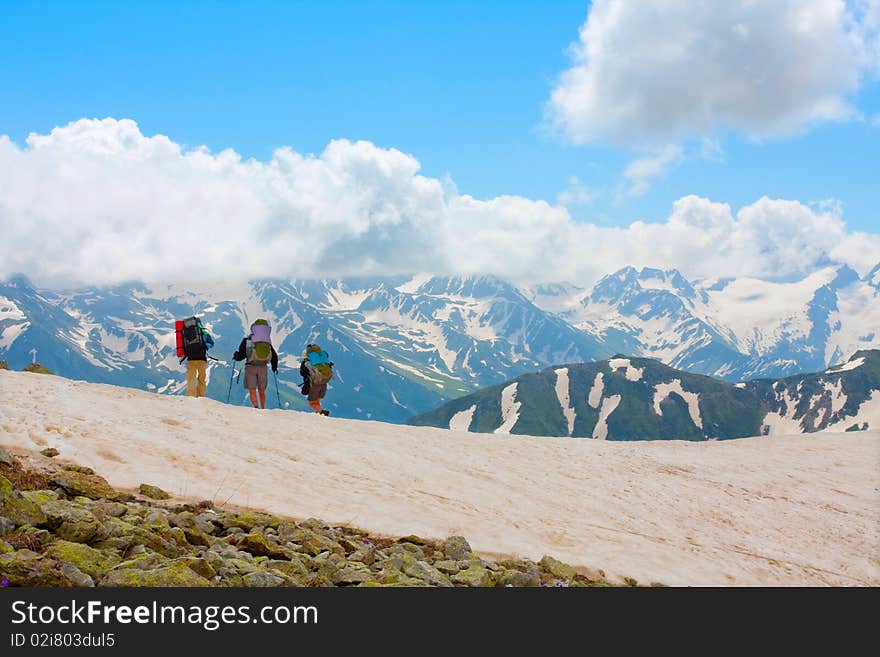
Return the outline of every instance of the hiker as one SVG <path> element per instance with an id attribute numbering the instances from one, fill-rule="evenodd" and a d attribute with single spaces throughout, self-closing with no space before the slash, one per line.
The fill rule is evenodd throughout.
<path id="1" fill-rule="evenodd" d="M 271 364 L 272 372 L 277 374 L 278 366 L 278 355 L 271 343 L 270 334 L 271 329 L 266 319 L 257 319 L 251 326 L 251 333 L 242 340 L 237 351 L 233 355 L 233 360 L 238 361 L 246 360 L 244 386 L 249 392 L 252 405 L 256 408 L 265 409 L 266 389 L 268 381 L 267 365 Z"/>
<path id="2" fill-rule="evenodd" d="M 326 416 L 330 415 L 329 410 L 322 409 L 321 402 L 327 391 L 328 383 L 333 376 L 332 368 L 334 363 L 329 360 L 329 355 L 316 344 L 309 344 L 301 357 L 300 373 L 303 378 L 301 389 L 303 395 L 307 395 L 309 405 L 316 413 Z"/>
<path id="3" fill-rule="evenodd" d="M 186 392 L 187 396 L 194 397 L 204 397 L 206 393 L 207 379 L 206 367 L 207 363 L 207 350 L 214 346 L 214 340 L 202 324 L 198 317 L 191 317 L 184 320 L 176 322 L 177 344 L 177 352 L 181 362 L 187 359 Z"/>

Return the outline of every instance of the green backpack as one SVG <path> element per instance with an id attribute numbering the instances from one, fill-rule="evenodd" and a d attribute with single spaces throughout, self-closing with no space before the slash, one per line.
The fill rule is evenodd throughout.
<path id="1" fill-rule="evenodd" d="M 272 353 L 272 349 L 270 337 L 270 328 L 267 321 L 262 319 L 257 319 L 251 327 L 251 334 L 247 340 L 246 347 L 247 363 L 255 365 L 265 365 L 271 362 Z"/>

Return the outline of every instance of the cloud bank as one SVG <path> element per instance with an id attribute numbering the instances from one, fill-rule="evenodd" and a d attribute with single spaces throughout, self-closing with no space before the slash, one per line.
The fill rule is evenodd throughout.
<path id="1" fill-rule="evenodd" d="M 131 280 L 159 282 L 277 277 L 330 277 L 403 274 L 424 271 L 441 274 L 491 273 L 519 282 L 573 281 L 584 285 L 624 265 L 675 267 L 691 277 L 751 275 L 776 279 L 800 275 L 831 262 L 848 263 L 864 274 L 880 260 L 880 235 L 848 232 L 837 204 L 809 206 L 797 201 L 762 198 L 734 213 L 729 205 L 690 195 L 677 201 L 665 223 L 636 222 L 622 229 L 575 222 L 565 207 L 513 195 L 483 200 L 458 192 L 452 183 L 419 175 L 419 162 L 409 154 L 360 141 L 334 140 L 317 156 L 300 154 L 288 148 L 277 149 L 269 161 L 243 160 L 235 151 L 186 150 L 164 135 L 143 136 L 134 120 L 78 120 L 47 135 L 31 134 L 23 148 L 0 136 L 0 278 L 19 271 L 43 285 L 108 284 Z"/>
<path id="2" fill-rule="evenodd" d="M 576 144 L 601 142 L 640 147 L 662 145 L 693 137 L 710 137 L 728 129 L 756 139 L 794 134 L 812 123 L 850 119 L 858 115 L 847 99 L 858 89 L 862 77 L 880 70 L 880 0 L 792 0 L 717 2 L 686 0 L 594 0 L 577 42 L 571 45 L 572 67 L 562 74 L 547 106 L 548 121 Z"/>

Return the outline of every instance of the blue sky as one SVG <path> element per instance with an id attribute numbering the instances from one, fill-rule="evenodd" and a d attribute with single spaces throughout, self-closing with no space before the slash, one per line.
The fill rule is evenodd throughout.
<path id="1" fill-rule="evenodd" d="M 880 159 L 880 0 L 786 0 L 712 6 L 691 0 L 507 2 L 450 0 L 442 3 L 390 2 L 0 2 L 0 133 L 13 139 L 9 172 L 29 171 L 27 182 L 7 182 L 15 201 L 6 200 L 6 218 L 15 227 L 33 215 L 43 220 L 31 255 L 26 247 L 10 255 L 9 266 L 48 280 L 67 277 L 70 269 L 47 272 L 41 235 L 54 223 L 75 221 L 57 210 L 79 206 L 83 225 L 72 238 L 93 240 L 88 223 L 96 212 L 125 217 L 134 228 L 118 225 L 117 244 L 142 244 L 137 271 L 162 269 L 161 225 L 200 211 L 209 223 L 209 208 L 192 204 L 223 183 L 189 160 L 192 190 L 161 190 L 168 172 L 180 165 L 173 157 L 127 181 L 112 179 L 132 144 L 156 145 L 149 138 L 163 134 L 186 151 L 205 144 L 213 154 L 229 148 L 270 168 L 274 150 L 287 145 L 298 153 L 320 155 L 332 140 L 367 140 L 380 149 L 368 155 L 351 146 L 321 173 L 324 186 L 314 200 L 290 178 L 291 193 L 257 201 L 246 171 L 240 170 L 239 216 L 274 227 L 279 202 L 291 233 L 321 222 L 341 193 L 332 184 L 365 156 L 378 170 L 353 176 L 405 220 L 391 237 L 383 211 L 354 199 L 346 234 L 357 240 L 356 253 L 386 250 L 383 267 L 406 269 L 412 262 L 386 265 L 393 254 L 441 213 L 447 236 L 443 253 L 428 254 L 438 240 L 426 238 L 424 260 L 451 272 L 487 271 L 515 276 L 547 259 L 517 265 L 514 253 L 527 253 L 531 235 L 542 249 L 574 244 L 571 259 L 595 258 L 591 271 L 573 266 L 562 275 L 586 282 L 623 263 L 668 266 L 699 274 L 725 270 L 733 252 L 769 253 L 774 269 L 755 262 L 741 270 L 770 278 L 801 275 L 831 260 L 866 269 L 879 258 Z M 180 216 L 156 215 L 155 202 L 94 205 L 95 193 L 73 200 L 59 171 L 71 149 L 110 139 L 117 149 L 92 179 L 139 196 L 150 180 L 157 199 L 180 193 L 171 205 Z M 486 203 L 448 202 L 443 208 L 413 181 L 407 164 L 384 149 L 397 149 L 417 159 L 422 174 Z M 496 252 L 474 262 L 450 254 L 470 211 L 489 227 L 482 243 Z M 135 120 L 138 130 L 117 122 L 76 126 L 50 140 L 57 169 L 30 151 L 25 139 L 86 118 Z M 692 228 L 694 249 L 719 242 L 715 260 L 698 271 L 693 250 L 680 242 L 675 216 Z M 640 220 L 669 228 L 652 237 L 632 223 Z M 787 267 L 783 255 L 794 245 L 807 256 Z M 752 207 L 764 196 L 796 203 Z M 566 206 L 563 224 L 555 211 L 533 201 Z M 304 219 L 299 202 L 322 211 Z M 701 204 L 677 203 L 691 194 L 702 198 Z M 88 171 L 87 147 L 77 168 Z M 503 194 L 519 199 L 508 204 L 496 200 Z M 760 231 L 776 231 L 770 245 Z M 367 261 L 351 271 L 373 271 Z"/>
<path id="2" fill-rule="evenodd" d="M 576 146 L 542 128 L 543 109 L 557 77 L 571 63 L 565 51 L 588 14 L 584 1 L 541 2 L 319 2 L 207 3 L 66 2 L 6 3 L 0 9 L 1 90 L 0 131 L 21 143 L 30 131 L 43 132 L 85 116 L 135 119 L 145 134 L 163 133 L 182 144 L 234 149 L 244 155 L 266 160 L 277 146 L 288 145 L 300 152 L 320 152 L 332 138 L 364 139 L 415 155 L 427 176 L 452 176 L 460 191 L 483 199 L 507 193 L 554 201 L 574 175 L 598 197 L 589 204 L 570 208 L 574 217 L 608 225 L 666 218 L 675 199 L 692 193 L 741 207 L 764 195 L 810 201 L 834 197 L 844 204 L 844 218 L 852 228 L 875 231 L 878 224 L 880 127 L 868 121 L 824 124 L 792 137 L 757 141 L 736 134 L 718 135 L 724 162 L 700 158 L 698 144 L 685 145 L 685 162 L 656 181 L 645 195 L 635 198 L 619 193 L 620 174 L 634 155 L 630 150 L 599 144 Z M 869 82 L 852 98 L 868 118 L 880 114 L 880 89 Z"/>

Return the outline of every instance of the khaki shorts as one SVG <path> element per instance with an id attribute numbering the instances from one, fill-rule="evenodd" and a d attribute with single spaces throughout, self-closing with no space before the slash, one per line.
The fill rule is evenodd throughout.
<path id="1" fill-rule="evenodd" d="M 257 365 L 247 364 L 245 367 L 244 387 L 249 390 L 257 389 L 264 390 L 267 388 L 268 378 L 268 365 Z"/>

